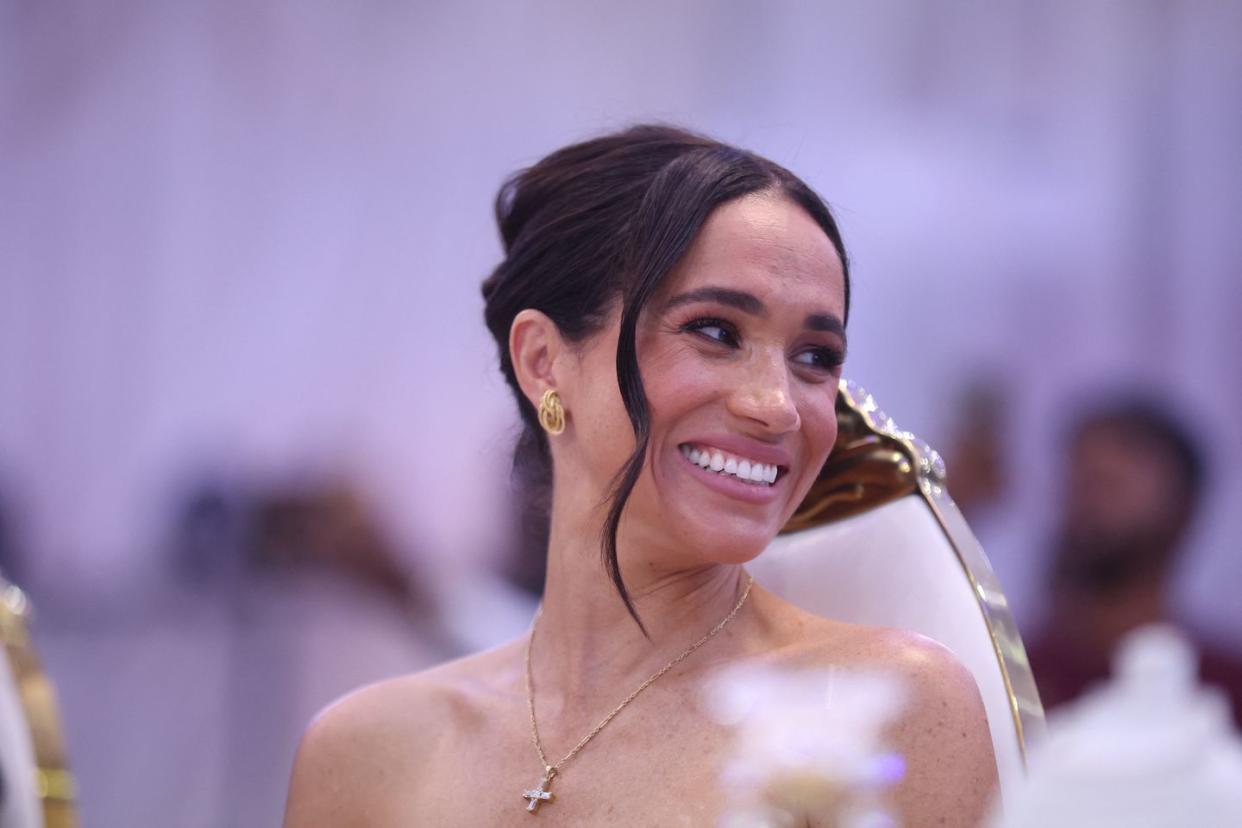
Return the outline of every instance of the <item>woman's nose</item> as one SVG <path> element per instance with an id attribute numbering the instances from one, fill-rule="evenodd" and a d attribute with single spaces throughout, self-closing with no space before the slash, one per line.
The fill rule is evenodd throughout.
<path id="1" fill-rule="evenodd" d="M 797 430 L 800 425 L 800 417 L 791 392 L 789 372 L 782 354 L 779 358 L 768 357 L 749 360 L 746 370 L 728 396 L 728 408 L 735 416 L 762 425 L 767 431 L 778 434 Z"/>

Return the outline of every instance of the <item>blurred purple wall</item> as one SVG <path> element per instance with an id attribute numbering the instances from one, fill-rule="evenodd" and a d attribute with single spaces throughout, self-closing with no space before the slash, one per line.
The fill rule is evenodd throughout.
<path id="1" fill-rule="evenodd" d="M 334 3 L 273 1 L 247 4 L 9 3 L 0 6 L 0 485 L 17 507 L 17 538 L 42 577 L 88 593 L 123 587 L 156 565 L 173 489 L 189 473 L 272 476 L 339 471 L 363 482 L 398 537 L 432 568 L 455 573 L 491 561 L 504 542 L 504 485 L 514 417 L 482 322 L 478 283 L 500 255 L 489 206 L 503 176 L 565 142 L 645 118 L 679 122 L 762 151 L 803 175 L 835 205 L 856 263 L 849 375 L 877 394 L 902 425 L 937 441 L 949 435 L 957 393 L 977 375 L 998 376 L 1011 396 L 1021 476 L 1011 502 L 978 529 L 1022 619 L 1038 615 L 1038 551 L 1056 489 L 1055 441 L 1069 404 L 1094 387 L 1135 382 L 1183 400 L 1211 434 L 1219 484 L 1203 517 L 1181 595 L 1191 615 L 1241 646 L 1241 503 L 1242 317 L 1242 161 L 1242 5 L 1216 2 L 1030 3 Z"/>

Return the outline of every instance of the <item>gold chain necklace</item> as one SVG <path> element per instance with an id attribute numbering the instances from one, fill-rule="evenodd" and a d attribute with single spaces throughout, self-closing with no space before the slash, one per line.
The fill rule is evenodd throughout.
<path id="1" fill-rule="evenodd" d="M 548 760 L 539 735 L 536 721 L 531 661 L 531 654 L 538 621 L 542 611 L 541 606 L 533 620 L 526 653 L 525 674 L 532 740 L 544 768 L 542 779 L 538 788 L 523 792 L 523 798 L 528 800 L 527 811 L 534 814 L 540 804 L 551 802 L 555 798 L 549 789 L 552 781 L 563 766 L 571 760 L 629 704 L 643 691 L 723 630 L 737 614 L 749 596 L 754 579 L 748 575 L 747 583 L 739 599 L 728 615 L 700 639 L 642 683 L 606 716 L 558 762 L 554 764 Z"/>

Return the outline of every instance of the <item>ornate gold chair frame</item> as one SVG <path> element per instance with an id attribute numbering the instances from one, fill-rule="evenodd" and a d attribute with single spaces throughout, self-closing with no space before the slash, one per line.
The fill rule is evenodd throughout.
<path id="1" fill-rule="evenodd" d="M 0 696 L 7 702 L 17 701 L 17 710 L 7 711 L 18 721 L 11 721 L 0 708 L 0 727 L 28 727 L 28 734 L 10 731 L 11 746 L 29 755 L 16 757 L 16 766 L 5 767 L 12 778 L 6 778 L 6 797 L 24 797 L 29 803 L 29 808 L 17 802 L 15 811 L 33 828 L 76 828 L 77 820 L 74 804 L 74 783 L 66 763 L 54 688 L 42 670 L 29 635 L 27 623 L 31 607 L 25 595 L 19 588 L 0 577 L 0 640 L 8 663 L 0 663 L 0 682 L 11 682 L 11 687 L 0 687 Z M 22 762 L 30 762 L 28 767 L 21 767 Z M 18 828 L 28 828 L 20 822 Z"/>

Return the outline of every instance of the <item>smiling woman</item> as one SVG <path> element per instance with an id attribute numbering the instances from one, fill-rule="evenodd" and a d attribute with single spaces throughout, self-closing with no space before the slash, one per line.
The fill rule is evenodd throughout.
<path id="1" fill-rule="evenodd" d="M 718 784 L 730 737 L 697 703 L 706 674 L 751 658 L 782 668 L 841 667 L 892 672 L 904 681 L 914 702 L 890 735 L 909 769 L 894 798 L 906 825 L 978 825 L 996 779 L 984 713 L 972 680 L 945 649 L 908 633 L 853 625 L 809 615 L 754 585 L 742 566 L 762 552 L 807 494 L 836 438 L 835 398 L 845 353 L 849 295 L 848 260 L 836 225 L 821 199 L 793 174 L 764 158 L 684 131 L 662 127 L 639 127 L 560 150 L 509 180 L 496 203 L 506 258 L 485 282 L 486 318 L 525 426 L 515 461 L 526 479 L 548 486 L 548 572 L 543 605 L 529 636 L 491 651 L 358 691 L 325 711 L 307 732 L 295 766 L 285 826 L 502 825 L 521 809 L 555 825 L 714 825 L 726 805 Z M 800 813 L 804 825 L 829 825 L 833 814 Z"/>

